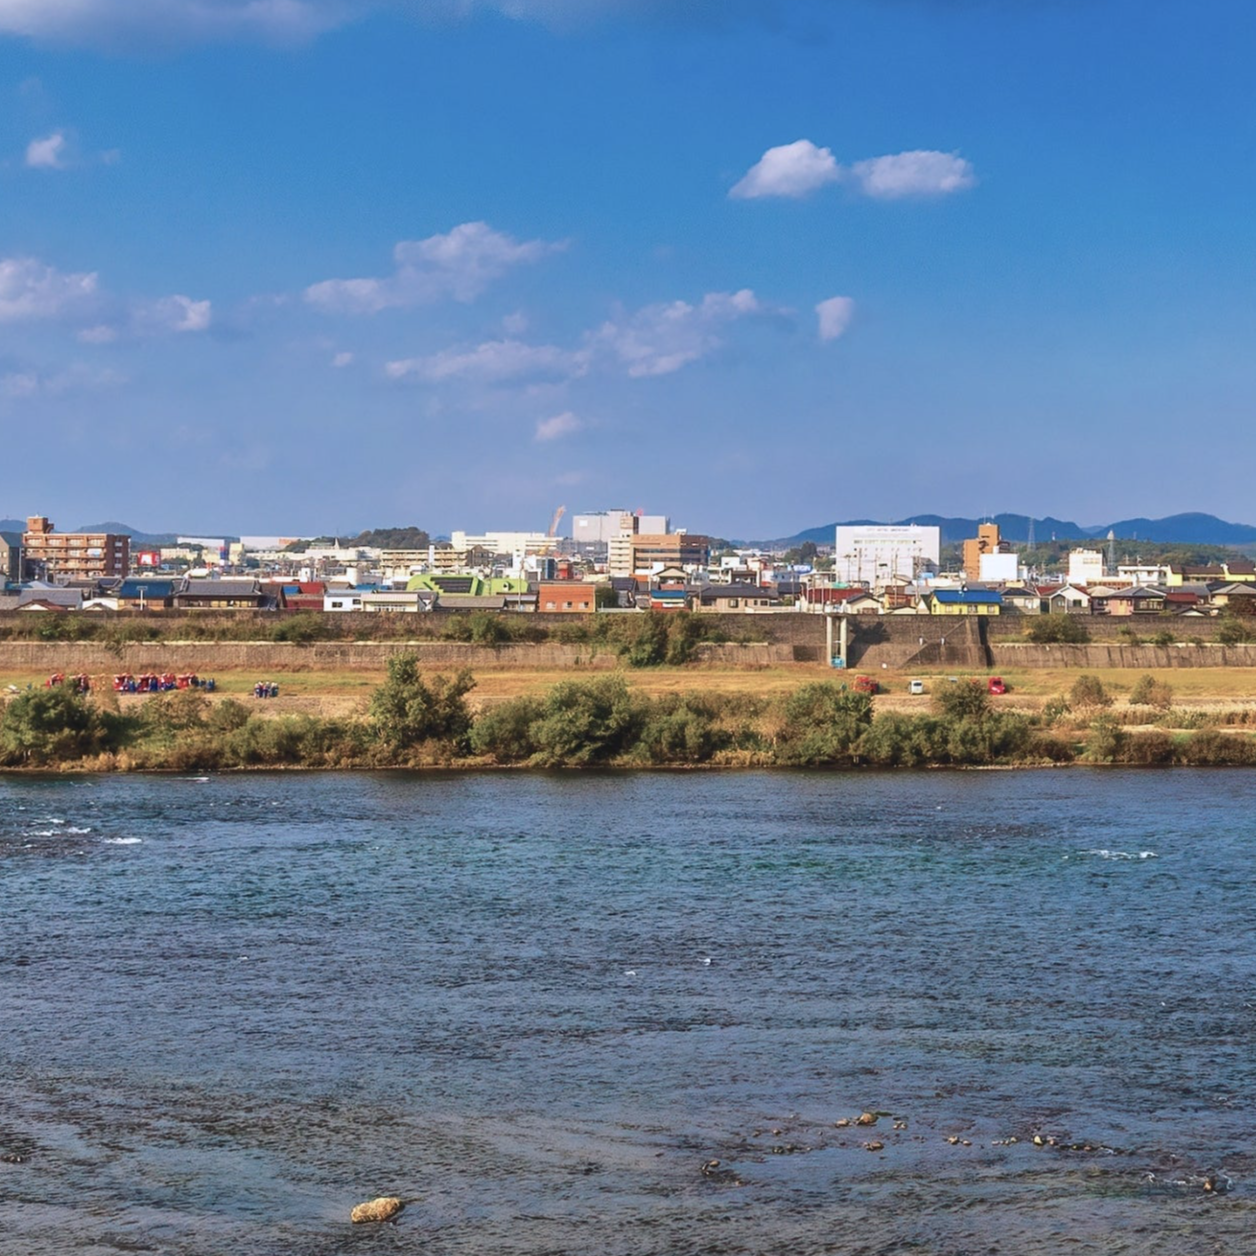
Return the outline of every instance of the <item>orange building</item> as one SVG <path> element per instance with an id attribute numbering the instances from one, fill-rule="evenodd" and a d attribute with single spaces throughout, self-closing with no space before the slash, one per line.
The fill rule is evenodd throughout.
<path id="1" fill-rule="evenodd" d="M 537 607 L 538 612 L 561 613 L 592 613 L 596 608 L 596 587 L 593 583 L 575 580 L 541 581 L 538 588 Z"/>
<path id="2" fill-rule="evenodd" d="M 27 530 L 23 535 L 24 564 L 41 577 L 65 576 L 82 578 L 125 577 L 129 569 L 129 536 L 104 533 L 56 533 L 53 524 L 45 517 L 27 517 Z"/>
<path id="3" fill-rule="evenodd" d="M 965 540 L 963 544 L 963 566 L 966 577 L 975 583 L 981 579 L 980 562 L 982 555 L 1000 553 L 1000 531 L 998 525 L 992 522 L 979 524 L 977 537 Z"/>

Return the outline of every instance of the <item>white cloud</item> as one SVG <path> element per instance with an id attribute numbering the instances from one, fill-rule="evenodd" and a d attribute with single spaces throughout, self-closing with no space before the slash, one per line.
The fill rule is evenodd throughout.
<path id="1" fill-rule="evenodd" d="M 66 139 L 64 133 L 56 132 L 46 137 L 32 140 L 26 148 L 25 163 L 27 167 L 39 169 L 65 169 L 65 155 Z"/>
<path id="2" fill-rule="evenodd" d="M 376 5 L 355 0 L 345 3 L 340 0 L 0 0 L 0 34 L 23 36 L 42 42 L 115 47 L 253 38 L 277 42 L 303 41 L 342 23 L 355 9 L 360 15 Z"/>
<path id="3" fill-rule="evenodd" d="M 98 277 L 95 272 L 63 273 L 32 258 L 17 257 L 0 260 L 0 322 L 14 322 L 65 317 L 80 314 L 94 305 L 98 295 Z"/>
<path id="4" fill-rule="evenodd" d="M 588 354 L 582 351 L 569 351 L 550 345 L 531 345 L 515 340 L 488 341 L 470 349 L 448 350 L 426 357 L 391 361 L 386 364 L 385 372 L 392 380 L 414 376 L 432 383 L 456 379 L 487 383 L 529 378 L 566 379 L 583 374 L 588 364 Z"/>
<path id="5" fill-rule="evenodd" d="M 207 330 L 212 320 L 212 303 L 208 300 L 195 301 L 186 296 L 176 294 L 157 301 L 146 310 L 141 310 L 138 321 L 142 324 L 150 324 L 154 329 L 178 332 L 197 332 Z"/>
<path id="6" fill-rule="evenodd" d="M 717 331 L 722 324 L 750 315 L 764 312 L 764 308 L 749 288 L 733 293 L 708 293 L 697 306 L 681 301 L 647 306 L 627 317 L 606 322 L 591 338 L 594 343 L 609 349 L 631 377 L 648 377 L 672 373 L 708 354 L 721 344 Z"/>
<path id="7" fill-rule="evenodd" d="M 753 199 L 767 197 L 781 197 L 800 198 L 828 184 L 836 182 L 842 177 L 842 171 L 830 149 L 818 147 L 809 140 L 801 139 L 792 143 L 768 149 L 761 158 L 730 191 L 729 196 L 735 199 Z"/>
<path id="8" fill-rule="evenodd" d="M 568 411 L 537 422 L 534 440 L 541 442 L 549 442 L 575 433 L 583 429 L 584 423 L 573 413 Z"/>
<path id="9" fill-rule="evenodd" d="M 78 363 L 64 370 L 52 373 L 42 373 L 34 370 L 9 372 L 0 377 L 0 396 L 17 400 L 41 395 L 56 396 L 73 391 L 96 391 L 121 385 L 127 382 L 125 375 L 111 369 L 94 369 Z"/>
<path id="10" fill-rule="evenodd" d="M 521 242 L 496 231 L 483 222 L 463 223 L 448 233 L 416 241 L 403 241 L 394 246 L 395 273 L 383 278 L 332 279 L 313 284 L 304 291 L 305 301 L 326 313 L 367 314 L 450 298 L 462 302 L 472 302 L 488 285 L 516 266 L 534 262 L 566 246 L 539 240 Z"/>
<path id="11" fill-rule="evenodd" d="M 336 352 L 331 361 L 331 365 L 335 368 L 342 369 L 351 365 L 355 359 L 355 355 L 351 352 L 346 351 Z"/>
<path id="12" fill-rule="evenodd" d="M 118 338 L 118 331 L 116 327 L 103 323 L 84 328 L 77 333 L 77 337 L 80 342 L 88 344 L 105 344 L 115 342 Z"/>
<path id="13" fill-rule="evenodd" d="M 814 307 L 818 318 L 818 337 L 824 343 L 840 338 L 848 328 L 853 317 L 855 305 L 853 298 L 838 296 L 820 302 Z"/>
<path id="14" fill-rule="evenodd" d="M 971 188 L 976 181 L 972 164 L 957 154 L 926 150 L 915 150 L 856 162 L 851 169 L 851 174 L 859 189 L 867 196 L 879 199 L 894 199 L 913 196 L 931 196 L 944 195 Z"/>

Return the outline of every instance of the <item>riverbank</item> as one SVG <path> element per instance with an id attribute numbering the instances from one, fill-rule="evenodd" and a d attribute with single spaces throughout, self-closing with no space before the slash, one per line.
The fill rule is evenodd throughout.
<path id="1" fill-rule="evenodd" d="M 1021 707 L 989 692 L 982 678 L 933 678 L 930 696 L 860 694 L 832 675 L 773 675 L 771 686 L 721 688 L 700 673 L 654 677 L 655 686 L 633 685 L 624 673 L 601 674 L 503 693 L 477 694 L 486 678 L 424 674 L 414 653 L 394 656 L 381 683 L 353 689 L 351 708 L 333 714 L 281 707 L 285 699 L 250 700 L 233 691 L 209 695 L 198 689 L 121 697 L 108 688 L 82 697 L 65 686 L 33 687 L 10 698 L 0 716 L 0 768 L 21 771 L 221 771 L 284 767 L 316 769 L 438 768 L 469 771 L 504 768 L 1023 767 L 1077 763 L 1152 766 L 1256 765 L 1256 703 L 1235 700 L 1183 706 L 1171 684 L 1154 673 L 1131 679 L 1119 695 L 1100 676 L 1083 674 L 1053 694 L 1020 694 Z"/>

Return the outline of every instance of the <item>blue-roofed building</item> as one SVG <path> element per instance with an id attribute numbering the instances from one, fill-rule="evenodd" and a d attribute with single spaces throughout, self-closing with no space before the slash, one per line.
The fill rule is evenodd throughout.
<path id="1" fill-rule="evenodd" d="M 184 584 L 182 578 L 172 579 L 146 578 L 132 578 L 121 581 L 114 594 L 119 609 L 156 611 L 173 608 L 175 592 Z"/>
<path id="2" fill-rule="evenodd" d="M 930 613 L 936 615 L 999 615 L 1002 609 L 1002 595 L 991 589 L 958 589 L 942 589 L 931 592 L 926 598 Z"/>

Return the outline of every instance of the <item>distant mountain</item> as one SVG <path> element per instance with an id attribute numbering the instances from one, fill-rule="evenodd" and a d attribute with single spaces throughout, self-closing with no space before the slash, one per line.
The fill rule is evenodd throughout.
<path id="1" fill-rule="evenodd" d="M 108 521 L 107 522 L 87 524 L 72 530 L 87 533 L 105 533 L 128 536 L 134 544 L 158 547 L 165 545 L 174 546 L 177 542 L 177 533 L 154 534 L 143 532 L 119 521 Z"/>
<path id="2" fill-rule="evenodd" d="M 1084 526 L 1050 517 L 1033 520 L 1035 540 L 1039 542 L 1076 540 L 1081 541 L 1105 538 L 1111 529 L 1119 540 L 1135 539 L 1166 543 L 1231 546 L 1256 544 L 1256 527 L 1227 522 L 1209 514 L 1185 513 L 1158 520 L 1130 519 L 1108 524 Z M 899 525 L 939 526 L 943 546 L 975 536 L 978 523 L 987 520 L 931 515 L 919 515 L 889 522 Z M 857 519 L 809 529 L 794 536 L 759 544 L 792 547 L 809 540 L 817 544 L 832 545 L 836 526 L 867 526 L 888 521 Z M 1004 540 L 1023 543 L 1028 541 L 1030 517 L 1012 514 L 994 515 Z"/>
<path id="3" fill-rule="evenodd" d="M 1224 521 L 1206 513 L 1184 513 L 1157 520 L 1142 518 L 1130 519 L 1088 530 L 1092 536 L 1105 537 L 1110 528 L 1121 539 L 1135 539 L 1155 542 L 1234 546 L 1256 543 L 1256 527 Z"/>

